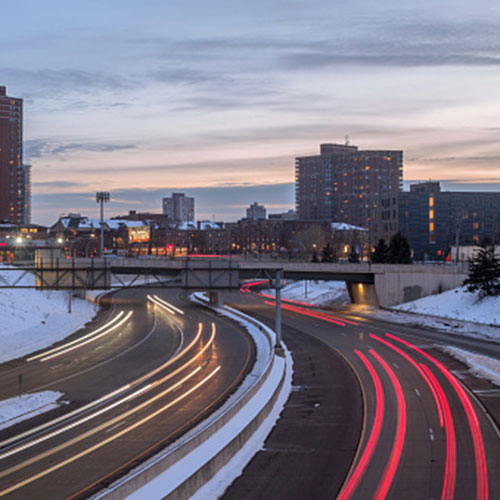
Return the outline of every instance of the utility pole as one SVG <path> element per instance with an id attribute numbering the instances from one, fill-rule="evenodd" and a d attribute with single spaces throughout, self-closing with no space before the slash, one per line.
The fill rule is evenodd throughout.
<path id="1" fill-rule="evenodd" d="M 104 230 L 103 226 L 104 218 L 104 203 L 110 201 L 110 192 L 96 192 L 96 199 L 97 203 L 100 203 L 100 221 L 101 225 L 100 248 L 100 256 L 103 257 L 104 253 Z"/>
<path id="2" fill-rule="evenodd" d="M 275 297 L 276 301 L 275 314 L 275 324 L 276 340 L 276 344 L 275 349 L 278 350 L 282 348 L 281 343 L 281 329 L 282 325 L 281 318 L 281 277 L 282 271 L 277 268 L 275 278 Z"/>

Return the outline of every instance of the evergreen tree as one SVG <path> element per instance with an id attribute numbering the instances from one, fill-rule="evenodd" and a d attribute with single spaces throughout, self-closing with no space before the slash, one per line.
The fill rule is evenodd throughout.
<path id="1" fill-rule="evenodd" d="M 406 237 L 399 232 L 392 236 L 389 246 L 389 250 L 391 257 L 391 262 L 395 263 L 406 264 L 412 264 L 412 258 L 411 249 Z"/>
<path id="2" fill-rule="evenodd" d="M 317 257 L 317 253 L 318 252 L 314 251 L 312 257 L 311 262 L 315 263 L 319 262 L 318 255 Z"/>
<path id="3" fill-rule="evenodd" d="M 352 246 L 348 257 L 348 261 L 351 263 L 358 263 L 360 262 L 360 258 L 359 255 L 354 246 Z"/>
<path id="4" fill-rule="evenodd" d="M 329 242 L 323 249 L 321 254 L 322 258 L 321 257 L 321 262 L 326 263 L 331 263 L 336 261 L 336 257 L 333 249 Z"/>
<path id="5" fill-rule="evenodd" d="M 479 292 L 479 298 L 490 296 L 500 295 L 500 263 L 495 254 L 495 247 L 493 243 L 489 238 L 485 237 L 483 240 L 477 253 L 473 258 L 469 259 L 469 274 L 463 284 L 469 292 Z"/>
<path id="6" fill-rule="evenodd" d="M 384 239 L 380 239 L 371 255 L 371 263 L 387 263 L 391 262 L 391 257 L 389 247 L 386 243 Z"/>

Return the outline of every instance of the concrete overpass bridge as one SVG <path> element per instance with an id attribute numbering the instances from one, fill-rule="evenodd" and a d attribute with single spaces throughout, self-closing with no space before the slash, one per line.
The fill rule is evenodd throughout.
<path id="1" fill-rule="evenodd" d="M 239 288 L 246 280 L 262 278 L 270 279 L 272 286 L 278 281 L 287 280 L 336 280 L 345 282 L 353 303 L 375 306 L 389 306 L 459 287 L 467 275 L 467 263 L 418 264 L 404 265 L 395 264 L 347 263 L 321 263 L 262 261 L 244 261 L 228 258 L 203 259 L 197 258 L 178 258 L 174 259 L 156 258 L 77 258 L 69 260 L 51 255 L 39 255 L 34 266 L 20 267 L 13 269 L 35 274 L 37 289 L 110 289 L 145 284 L 151 287 L 174 287 L 187 289 L 216 291 Z M 17 278 L 17 282 L 4 278 L 0 282 L 0 288 L 27 287 L 21 279 Z"/>

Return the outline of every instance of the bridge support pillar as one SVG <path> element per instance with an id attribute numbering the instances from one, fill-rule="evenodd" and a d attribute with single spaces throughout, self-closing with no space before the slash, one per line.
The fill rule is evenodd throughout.
<path id="1" fill-rule="evenodd" d="M 276 339 L 275 352 L 280 353 L 283 349 L 281 343 L 281 333 L 282 328 L 281 311 L 281 282 L 282 270 L 276 270 L 274 286 L 275 290 L 276 307 L 275 308 L 275 327 Z"/>
<path id="2" fill-rule="evenodd" d="M 219 292 L 215 291 L 210 291 L 209 294 L 209 303 L 212 305 L 217 306 L 221 306 L 223 305 L 223 301 L 221 297 Z"/>

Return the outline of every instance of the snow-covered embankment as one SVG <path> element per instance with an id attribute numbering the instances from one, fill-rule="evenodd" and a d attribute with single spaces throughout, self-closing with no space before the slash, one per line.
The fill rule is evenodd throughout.
<path id="1" fill-rule="evenodd" d="M 240 473 L 256 452 L 260 450 L 267 436 L 274 426 L 290 393 L 292 377 L 292 358 L 285 346 L 283 355 L 276 355 L 274 348 L 276 339 L 273 331 L 249 316 L 227 307 L 210 307 L 201 294 L 193 294 L 193 300 L 243 325 L 252 337 L 256 346 L 256 359 L 251 371 L 236 390 L 222 406 L 201 423 L 163 451 L 137 468 L 126 476 L 98 494 L 93 498 L 163 498 L 171 495 L 180 498 L 202 499 L 219 497 Z"/>

